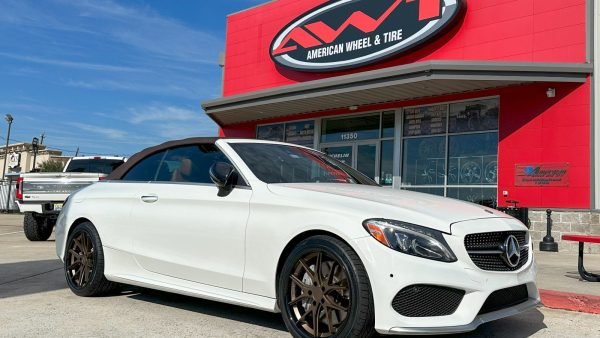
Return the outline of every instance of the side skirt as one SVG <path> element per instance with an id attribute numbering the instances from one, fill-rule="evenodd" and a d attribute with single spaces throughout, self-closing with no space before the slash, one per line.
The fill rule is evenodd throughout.
<path id="1" fill-rule="evenodd" d="M 105 246 L 104 250 L 106 265 L 105 275 L 107 279 L 111 281 L 153 289 L 199 298 L 257 309 L 275 313 L 279 312 L 276 299 L 213 286 L 194 282 L 154 273 L 146 270 L 139 266 L 133 256 L 122 251 L 113 249 Z"/>

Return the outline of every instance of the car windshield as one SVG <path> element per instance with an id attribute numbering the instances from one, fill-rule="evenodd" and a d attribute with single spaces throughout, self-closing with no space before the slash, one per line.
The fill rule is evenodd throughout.
<path id="1" fill-rule="evenodd" d="M 65 172 L 74 172 L 97 173 L 110 174 L 119 166 L 125 162 L 123 160 L 111 159 L 79 159 L 75 160 L 71 160 L 68 166 L 65 170 Z"/>
<path id="2" fill-rule="evenodd" d="M 258 179 L 266 183 L 337 183 L 360 184 L 377 185 L 374 181 L 348 166 L 321 153 L 310 149 L 287 145 L 263 143 L 231 143 L 230 145 L 238 154 Z"/>

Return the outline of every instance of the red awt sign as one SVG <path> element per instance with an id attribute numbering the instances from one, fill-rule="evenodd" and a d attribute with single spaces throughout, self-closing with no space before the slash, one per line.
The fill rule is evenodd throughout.
<path id="1" fill-rule="evenodd" d="M 543 163 L 539 164 L 517 164 L 515 168 L 515 186 L 534 187 L 563 187 L 569 185 L 569 163 Z"/>

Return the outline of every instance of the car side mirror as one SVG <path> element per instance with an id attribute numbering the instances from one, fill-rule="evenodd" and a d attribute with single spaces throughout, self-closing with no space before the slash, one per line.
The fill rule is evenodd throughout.
<path id="1" fill-rule="evenodd" d="M 219 188 L 218 196 L 222 197 L 228 195 L 232 191 L 236 181 L 237 177 L 237 173 L 235 168 L 230 163 L 222 162 L 216 162 L 210 167 L 209 171 L 209 175 L 214 184 Z"/>

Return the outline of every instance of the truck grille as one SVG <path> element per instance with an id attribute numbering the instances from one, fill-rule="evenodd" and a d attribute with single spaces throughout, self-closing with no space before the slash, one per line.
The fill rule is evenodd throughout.
<path id="1" fill-rule="evenodd" d="M 528 300 L 528 292 L 527 287 L 524 283 L 523 285 L 516 286 L 498 290 L 491 293 L 489 297 L 487 298 L 480 311 L 479 310 L 479 315 L 500 310 L 503 309 L 520 304 Z"/>
<path id="2" fill-rule="evenodd" d="M 425 317 L 450 315 L 454 313 L 462 301 L 465 291 L 457 289 L 432 285 L 412 285 L 402 289 L 397 293 L 392 302 L 392 306 L 394 310 L 403 316 L 410 317 Z"/>
<path id="3" fill-rule="evenodd" d="M 529 258 L 528 238 L 527 231 L 507 231 L 503 232 L 494 232 L 470 234 L 466 236 L 464 241 L 466 249 L 471 259 L 476 266 L 484 270 L 493 271 L 515 271 L 521 268 L 528 262 Z M 502 257 L 504 253 L 504 244 L 506 240 L 511 235 L 515 236 L 520 246 L 520 259 L 517 265 L 513 267 L 506 263 Z"/>

